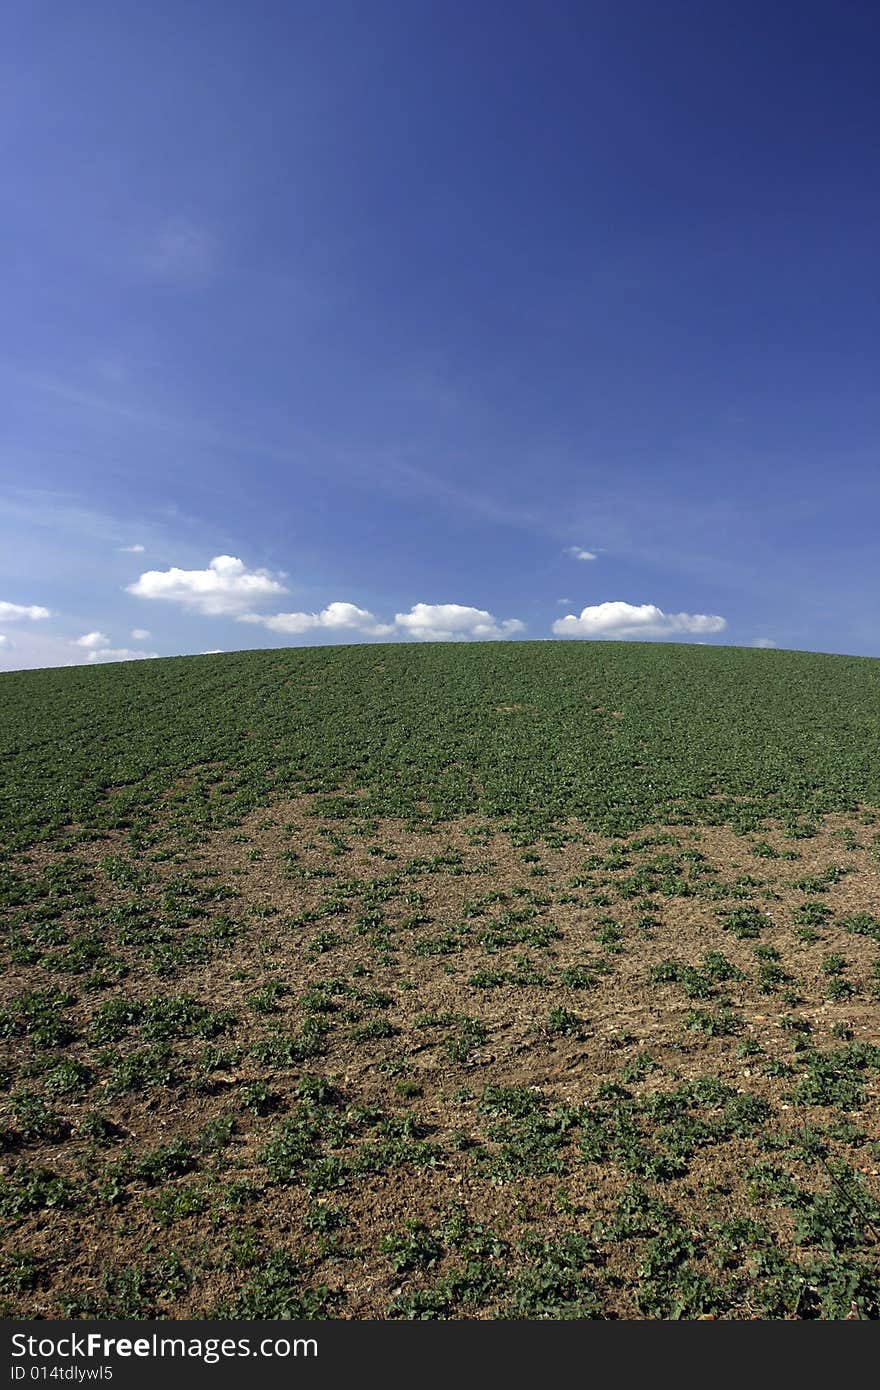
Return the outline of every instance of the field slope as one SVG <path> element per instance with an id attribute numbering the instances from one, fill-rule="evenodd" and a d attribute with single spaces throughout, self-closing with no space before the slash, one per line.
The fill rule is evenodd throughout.
<path id="1" fill-rule="evenodd" d="M 880 1298 L 880 661 L 725 647 L 546 642 L 273 650 L 0 676 L 0 914 L 2 941 L 0 1148 L 0 1307 L 7 1317 L 878 1318 Z"/>

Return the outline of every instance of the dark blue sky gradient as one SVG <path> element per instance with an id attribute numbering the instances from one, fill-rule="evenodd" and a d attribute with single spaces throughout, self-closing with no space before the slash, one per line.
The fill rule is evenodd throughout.
<path id="1" fill-rule="evenodd" d="M 418 602 L 470 605 L 526 623 L 526 637 L 548 637 L 558 616 L 611 600 L 727 619 L 716 640 L 880 655 L 878 271 L 880 236 L 880 10 L 859 3 L 380 3 L 32 3 L 6 14 L 0 64 L 0 129 L 6 173 L 0 192 L 0 461 L 3 489 L 0 601 L 49 606 L 52 620 L 5 626 L 4 666 L 61 659 L 71 638 L 98 628 L 123 648 L 132 625 L 149 627 L 160 653 L 297 641 L 354 640 L 348 631 L 286 636 L 125 592 L 144 569 L 201 569 L 217 553 L 288 574 L 284 610 L 315 611 L 343 599 L 388 620 Z M 572 544 L 598 552 L 590 563 L 568 557 Z"/>

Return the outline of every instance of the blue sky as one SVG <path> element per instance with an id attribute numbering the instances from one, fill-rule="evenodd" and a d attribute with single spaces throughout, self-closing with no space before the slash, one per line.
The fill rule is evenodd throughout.
<path id="1" fill-rule="evenodd" d="M 0 667 L 9 668 L 299 643 L 609 637 L 772 645 L 880 656 L 878 296 L 880 89 L 875 77 L 880 15 L 869 3 L 525 3 L 521 0 L 210 3 L 28 3 L 7 15 L 0 67 L 0 303 Z"/>

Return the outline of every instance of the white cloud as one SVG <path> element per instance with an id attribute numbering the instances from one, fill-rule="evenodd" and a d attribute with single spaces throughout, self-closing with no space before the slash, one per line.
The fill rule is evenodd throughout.
<path id="1" fill-rule="evenodd" d="M 331 603 L 320 613 L 321 625 L 331 628 L 339 628 L 354 627 L 364 630 L 378 626 L 383 630 L 390 631 L 387 626 L 379 624 L 371 613 L 347 602 L 336 601 Z"/>
<path id="2" fill-rule="evenodd" d="M 148 630 L 143 628 L 132 628 L 130 635 L 133 640 L 140 641 L 145 641 L 150 639 L 152 633 Z"/>
<path id="3" fill-rule="evenodd" d="M 765 649 L 772 649 L 777 647 L 777 643 L 773 640 L 768 638 L 755 638 L 750 645 L 754 648 Z"/>
<path id="4" fill-rule="evenodd" d="M 118 548 L 121 553 L 128 553 L 137 554 L 145 552 L 145 545 L 138 543 L 126 546 L 123 546 Z"/>
<path id="5" fill-rule="evenodd" d="M 264 616 L 250 613 L 239 614 L 237 621 L 259 624 L 273 631 L 289 634 L 297 634 L 318 629 L 340 630 L 345 629 L 355 629 L 372 636 L 389 634 L 395 629 L 390 625 L 379 623 L 372 613 L 348 602 L 334 601 L 318 613 L 300 612 L 290 612 Z"/>
<path id="6" fill-rule="evenodd" d="M 420 640 L 437 641 L 502 639 L 524 631 L 524 625 L 519 619 L 508 619 L 499 624 L 490 612 L 471 607 L 454 604 L 434 604 L 416 603 L 407 614 L 399 613 L 395 615 L 395 624 L 409 635 Z"/>
<path id="7" fill-rule="evenodd" d="M 597 553 L 579 546 L 572 546 L 567 548 L 565 553 L 572 558 L 581 561 L 592 561 L 597 559 Z"/>
<path id="8" fill-rule="evenodd" d="M 156 659 L 160 653 L 126 648 L 113 648 L 107 647 L 89 651 L 88 663 L 107 662 L 116 662 L 146 659 Z"/>
<path id="9" fill-rule="evenodd" d="M 110 643 L 110 639 L 104 634 L 99 631 L 92 631 L 82 636 L 75 640 L 75 645 L 90 649 L 94 649 L 108 647 Z"/>
<path id="10" fill-rule="evenodd" d="M 163 600 L 176 603 L 210 616 L 238 616 L 244 614 L 255 602 L 287 592 L 286 587 L 264 569 L 248 570 L 240 558 L 222 555 L 213 558 L 205 570 L 186 570 L 174 567 L 166 571 L 147 571 L 134 583 L 126 587 L 129 592 L 141 598 Z"/>
<path id="11" fill-rule="evenodd" d="M 200 654 L 204 655 L 217 654 L 223 654 L 223 649 L 209 649 L 201 652 Z"/>
<path id="12" fill-rule="evenodd" d="M 15 621 L 20 619 L 39 620 L 45 619 L 51 616 L 49 609 L 38 605 L 22 605 L 10 602 L 0 601 L 0 622 Z"/>
<path id="13" fill-rule="evenodd" d="M 317 630 L 330 631 L 355 630 L 366 636 L 404 636 L 433 641 L 496 639 L 509 637 L 524 630 L 524 624 L 514 618 L 500 623 L 487 611 L 455 604 L 432 605 L 421 603 L 414 605 L 409 613 L 397 613 L 393 623 L 381 623 L 372 613 L 349 602 L 335 601 L 319 612 L 291 612 L 266 615 L 247 613 L 237 614 L 237 621 L 261 625 L 272 631 L 288 634 L 300 634 Z"/>
<path id="14" fill-rule="evenodd" d="M 9 638 L 6 635 L 0 634 L 0 647 L 7 646 Z"/>
<path id="15" fill-rule="evenodd" d="M 552 632 L 561 637 L 618 639 L 663 637 L 680 634 L 704 634 L 722 631 L 726 626 L 726 620 L 721 616 L 683 613 L 667 614 L 653 604 L 632 605 L 622 601 L 613 601 L 583 608 L 579 616 L 569 614 L 553 623 Z"/>

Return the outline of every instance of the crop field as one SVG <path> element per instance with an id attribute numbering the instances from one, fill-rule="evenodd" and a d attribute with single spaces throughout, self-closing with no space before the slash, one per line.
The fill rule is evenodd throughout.
<path id="1" fill-rule="evenodd" d="M 552 642 L 299 648 L 0 676 L 0 911 L 3 963 L 0 1003 L 0 1312 L 30 1318 L 878 1319 L 880 1302 L 880 661 L 710 646 Z"/>

